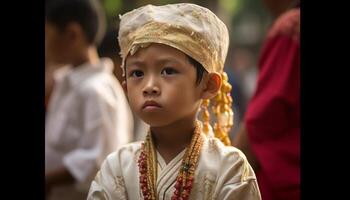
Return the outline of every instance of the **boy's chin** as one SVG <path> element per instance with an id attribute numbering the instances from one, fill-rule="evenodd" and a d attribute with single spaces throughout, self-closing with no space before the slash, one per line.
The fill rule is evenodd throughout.
<path id="1" fill-rule="evenodd" d="M 166 126 L 170 124 L 170 121 L 163 118 L 161 119 L 157 118 L 159 119 L 153 118 L 154 119 L 146 118 L 148 119 L 142 118 L 141 119 L 151 127 L 161 127 Z"/>

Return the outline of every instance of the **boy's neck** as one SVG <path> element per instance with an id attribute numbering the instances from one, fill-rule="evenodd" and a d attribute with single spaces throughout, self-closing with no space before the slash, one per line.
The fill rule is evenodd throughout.
<path id="1" fill-rule="evenodd" d="M 166 163 L 168 163 L 182 151 L 190 145 L 190 144 L 195 127 L 195 118 L 191 117 L 190 119 L 185 119 L 177 121 L 169 125 L 161 127 L 151 127 L 152 136 L 154 143 L 155 147 L 160 154 L 162 156 Z"/>
<path id="2" fill-rule="evenodd" d="M 77 57 L 72 63 L 73 68 L 75 68 L 83 64 L 91 64 L 93 65 L 98 63 L 99 62 L 99 58 L 97 50 L 95 46 L 90 46 L 88 47 L 82 51 L 82 53 L 77 56 Z"/>

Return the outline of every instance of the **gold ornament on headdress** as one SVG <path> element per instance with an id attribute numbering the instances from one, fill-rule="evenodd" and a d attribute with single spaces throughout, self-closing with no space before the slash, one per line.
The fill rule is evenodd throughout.
<path id="1" fill-rule="evenodd" d="M 232 110 L 232 98 L 230 94 L 232 87 L 228 81 L 228 77 L 226 73 L 222 71 L 222 85 L 219 92 L 213 99 L 212 106 L 212 110 L 216 117 L 216 121 L 214 124 L 214 129 L 213 129 L 215 137 L 219 139 L 226 145 L 232 145 L 229 137 L 229 133 L 234 124 L 233 125 L 233 120 L 234 114 Z M 204 99 L 201 106 L 202 110 L 203 128 L 204 133 L 208 134 L 211 128 L 210 123 L 209 124 L 210 118 L 209 113 L 207 109 L 209 105 L 209 99 Z"/>

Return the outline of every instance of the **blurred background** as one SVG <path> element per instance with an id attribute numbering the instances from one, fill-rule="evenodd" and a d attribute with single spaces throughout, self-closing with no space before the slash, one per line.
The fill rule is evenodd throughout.
<path id="1" fill-rule="evenodd" d="M 103 56 L 108 56 L 113 58 L 116 63 L 120 62 L 118 55 L 119 49 L 116 49 L 117 39 L 117 29 L 119 26 L 119 14 L 123 14 L 134 9 L 147 4 L 162 5 L 170 3 L 184 3 L 182 2 L 194 3 L 206 7 L 219 16 L 227 26 L 230 34 L 230 42 L 229 49 L 225 65 L 225 70 L 229 76 L 229 80 L 233 88 L 231 95 L 234 101 L 233 108 L 235 115 L 235 127 L 231 130 L 230 137 L 232 138 L 238 130 L 238 125 L 243 118 L 246 108 L 247 103 L 252 95 L 255 88 L 257 71 L 257 63 L 260 49 L 267 30 L 273 19 L 271 15 L 264 6 L 262 0 L 194 0 L 190 1 L 168 0 L 100 0 L 105 10 L 107 22 L 107 32 L 105 40 L 100 45 L 99 53 Z M 120 72 L 116 71 L 115 74 L 121 81 Z M 106 50 L 115 49 L 109 53 Z M 117 66 L 115 70 L 120 70 Z"/>

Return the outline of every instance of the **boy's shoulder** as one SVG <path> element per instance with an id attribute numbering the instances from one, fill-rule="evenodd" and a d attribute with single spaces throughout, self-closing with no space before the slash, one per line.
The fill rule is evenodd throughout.
<path id="1" fill-rule="evenodd" d="M 206 138 L 203 144 L 203 152 L 209 156 L 211 156 L 223 159 L 246 159 L 246 157 L 242 152 L 242 151 L 237 148 L 233 146 L 227 146 L 222 143 L 218 138 L 214 137 L 206 137 Z"/>
<path id="2" fill-rule="evenodd" d="M 125 159 L 128 160 L 130 159 L 136 162 L 137 164 L 138 156 L 139 152 L 140 154 L 141 147 L 141 143 L 144 141 L 136 141 L 138 142 L 134 142 L 123 145 L 120 147 L 115 151 L 109 154 L 106 159 L 108 161 L 113 161 L 111 162 L 117 161 L 121 161 Z"/>
<path id="3" fill-rule="evenodd" d="M 202 169 L 203 173 L 208 173 L 216 177 L 223 177 L 225 174 L 227 179 L 227 183 L 233 183 L 245 180 L 251 179 L 255 179 L 255 175 L 245 155 L 238 149 L 236 147 L 224 145 L 218 138 L 212 137 L 206 137 L 202 149 L 200 163 L 200 169 Z"/>
<path id="4" fill-rule="evenodd" d="M 121 146 L 116 150 L 109 154 L 104 160 L 100 168 L 100 173 L 104 174 L 108 176 L 118 177 L 119 176 L 123 176 L 123 169 L 129 168 L 133 168 L 137 166 L 137 162 L 138 158 L 137 153 L 140 152 L 141 146 L 141 141 L 137 142 L 135 142 L 126 144 Z"/>

